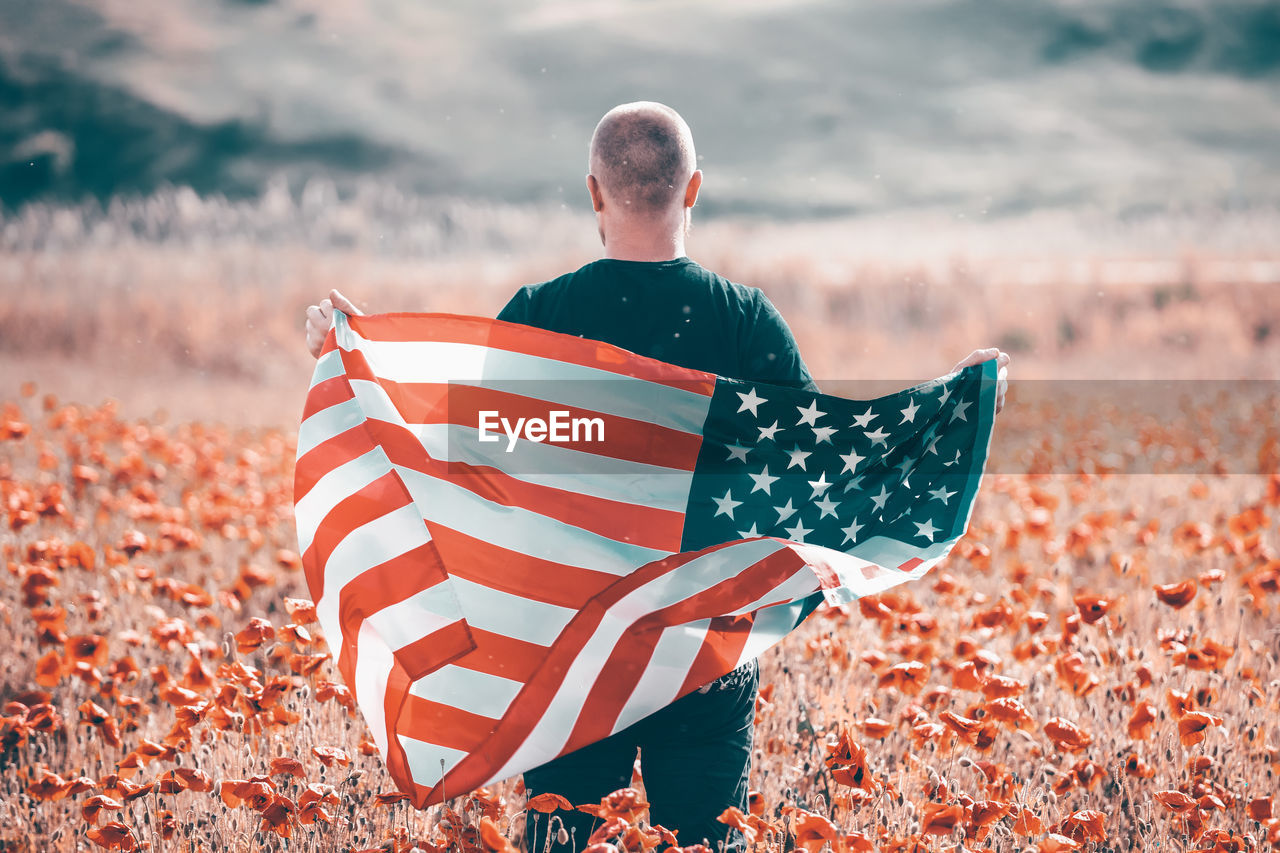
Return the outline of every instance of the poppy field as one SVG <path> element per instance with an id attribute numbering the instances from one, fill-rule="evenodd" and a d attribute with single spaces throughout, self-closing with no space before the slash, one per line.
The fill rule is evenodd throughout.
<path id="1" fill-rule="evenodd" d="M 1276 394 L 1191 411 L 1176 423 L 1110 412 L 1111 429 L 1128 437 L 1118 460 L 1049 403 L 1019 405 L 1016 385 L 996 429 L 996 447 L 967 537 L 927 579 L 841 608 L 821 610 L 763 659 L 749 810 L 722 817 L 760 851 L 1163 850 L 1280 850 L 1275 771 L 1280 758 L 1280 450 Z M 601 816 L 597 833 L 574 843 L 597 853 L 646 850 L 677 839 L 647 823 L 642 780 L 597 804 L 568 803 L 546 794 L 527 802 L 517 779 L 418 812 L 394 791 L 317 626 L 300 567 L 292 518 L 293 434 L 275 429 L 250 430 L 122 417 L 111 403 L 93 407 L 65 403 L 29 384 L 0 407 L 0 641 L 6 649 L 0 681 L 0 850 L 261 850 L 506 851 L 521 847 L 526 809 L 554 823 L 556 807 L 586 807 Z"/>

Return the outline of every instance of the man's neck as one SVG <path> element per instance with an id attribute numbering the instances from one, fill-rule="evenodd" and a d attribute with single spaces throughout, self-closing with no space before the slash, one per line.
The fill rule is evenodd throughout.
<path id="1" fill-rule="evenodd" d="M 608 259 L 650 262 L 660 262 L 673 260 L 685 256 L 684 227 L 660 228 L 619 227 L 615 226 L 604 229 L 604 257 Z"/>
<path id="2" fill-rule="evenodd" d="M 649 262 L 670 261 L 684 256 L 685 248 L 682 240 L 671 240 L 658 243 L 630 243 L 622 241 L 617 242 L 611 241 L 605 244 L 604 255 L 606 259 Z"/>

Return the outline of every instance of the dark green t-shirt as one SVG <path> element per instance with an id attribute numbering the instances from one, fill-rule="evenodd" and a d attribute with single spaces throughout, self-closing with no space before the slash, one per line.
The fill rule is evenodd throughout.
<path id="1" fill-rule="evenodd" d="M 800 356 L 794 336 L 778 311 L 760 289 L 731 282 L 685 257 L 663 262 L 648 262 L 601 259 L 550 281 L 520 288 L 497 318 L 605 342 L 662 361 L 727 377 L 818 390 Z"/>

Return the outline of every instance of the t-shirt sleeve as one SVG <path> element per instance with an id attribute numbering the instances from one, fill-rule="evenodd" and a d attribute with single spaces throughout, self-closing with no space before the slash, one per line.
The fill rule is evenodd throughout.
<path id="1" fill-rule="evenodd" d="M 499 313 L 496 319 L 516 323 L 529 324 L 530 297 L 528 285 L 519 289 Z"/>
<path id="2" fill-rule="evenodd" d="M 744 353 L 744 378 L 819 392 L 818 388 L 802 359 L 794 336 L 781 314 L 762 291 L 756 289 L 749 312 Z"/>

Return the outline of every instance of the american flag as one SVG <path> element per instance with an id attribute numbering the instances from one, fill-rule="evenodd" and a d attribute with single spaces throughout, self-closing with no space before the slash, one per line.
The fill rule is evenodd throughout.
<path id="1" fill-rule="evenodd" d="M 300 551 L 322 629 L 396 784 L 421 808 L 529 769 L 625 727 L 752 659 L 787 634 L 823 601 L 839 605 L 921 576 L 963 535 L 983 471 L 994 418 L 996 367 L 991 361 L 879 399 L 859 401 L 684 369 L 588 339 L 477 317 L 436 314 L 345 315 L 336 311 L 334 326 L 317 363 L 298 436 L 295 499 Z"/>

